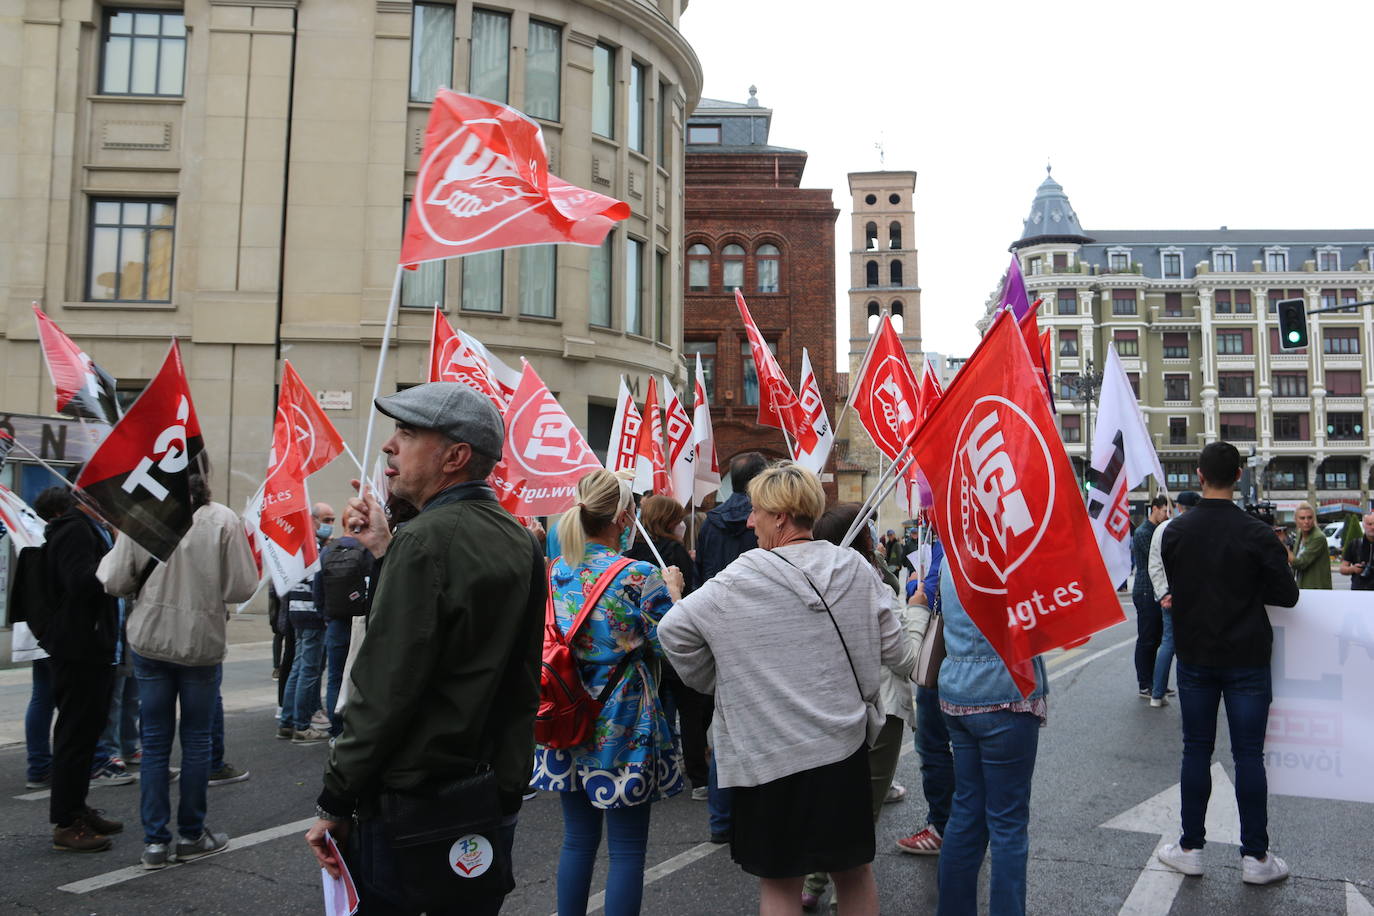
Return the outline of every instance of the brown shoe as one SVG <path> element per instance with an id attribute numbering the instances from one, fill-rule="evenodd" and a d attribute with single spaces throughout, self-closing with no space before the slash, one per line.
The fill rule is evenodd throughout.
<path id="1" fill-rule="evenodd" d="M 124 829 L 122 822 L 105 818 L 102 811 L 88 807 L 80 818 L 92 833 L 100 835 L 112 835 L 120 832 Z"/>
<path id="2" fill-rule="evenodd" d="M 54 850 L 77 852 L 98 852 L 110 849 L 113 843 L 108 836 L 94 833 L 82 819 L 78 818 L 73 824 L 67 827 L 54 827 L 52 844 Z"/>

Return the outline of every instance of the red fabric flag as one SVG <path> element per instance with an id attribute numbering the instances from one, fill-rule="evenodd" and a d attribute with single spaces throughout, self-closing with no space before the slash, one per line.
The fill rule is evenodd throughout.
<path id="1" fill-rule="evenodd" d="M 650 376 L 647 384 L 645 405 L 636 448 L 635 476 L 632 490 L 637 493 L 671 494 L 672 485 L 668 475 L 663 441 L 661 409 L 654 377 Z"/>
<path id="2" fill-rule="evenodd" d="M 933 495 L 928 479 L 914 460 L 903 473 L 903 482 L 897 486 L 898 504 L 911 518 L 933 503 Z M 934 363 L 927 357 L 920 381 L 919 404 L 917 411 L 917 431 L 935 409 L 944 392 Z"/>
<path id="3" fill-rule="evenodd" d="M 1052 364 L 1052 353 L 1051 332 L 1048 328 L 1040 332 L 1039 339 L 1040 356 L 1042 365 L 1048 369 Z"/>
<path id="4" fill-rule="evenodd" d="M 504 508 L 515 516 L 535 516 L 562 513 L 575 503 L 575 484 L 586 474 L 602 466 L 580 432 L 529 364 L 525 362 L 520 383 L 507 409 L 503 460 L 488 478 Z"/>
<path id="5" fill-rule="evenodd" d="M 746 329 L 757 376 L 759 390 L 757 423 L 784 430 L 791 438 L 794 459 L 798 451 L 811 452 L 817 447 L 817 436 L 809 421 L 805 410 L 797 398 L 751 315 L 740 289 L 734 292 L 737 306 Z"/>
<path id="6" fill-rule="evenodd" d="M 289 361 L 285 361 L 279 399 L 279 409 L 288 420 L 303 475 L 308 476 L 323 468 L 345 450 L 342 437 Z"/>
<path id="7" fill-rule="evenodd" d="M 693 447 L 695 454 L 695 478 L 693 506 L 698 505 L 718 489 L 721 483 L 720 471 L 714 443 L 714 435 L 709 406 L 703 381 L 701 355 L 697 352 L 694 378 Z"/>
<path id="8" fill-rule="evenodd" d="M 666 450 L 666 463 L 673 498 L 687 507 L 691 508 L 694 493 L 695 453 L 693 446 L 694 433 L 691 420 L 667 377 L 662 376 L 665 406 L 663 416 Z"/>
<path id="9" fill-rule="evenodd" d="M 508 396 L 493 376 L 491 366 L 485 358 L 470 347 L 467 343 L 453 328 L 441 311 L 436 308 L 434 312 L 429 358 L 428 382 L 443 381 L 465 384 L 487 397 L 504 417 L 508 401 Z"/>
<path id="10" fill-rule="evenodd" d="M 1045 358 L 1042 346 L 1042 336 L 1038 327 L 1037 310 L 1033 307 L 1019 320 L 1018 324 L 1033 366 L 1037 369 L 1044 390 L 1053 412 L 1053 391 L 1050 380 L 1049 365 Z M 1041 301 L 1036 299 L 1037 304 Z"/>
<path id="11" fill-rule="evenodd" d="M 177 342 L 173 340 L 161 369 L 128 411 L 118 422 L 81 471 L 75 485 L 95 503 L 106 520 L 160 560 L 167 561 L 192 522 L 189 480 L 191 467 L 204 448 Z"/>
<path id="12" fill-rule="evenodd" d="M 924 426 L 914 450 L 934 489 L 933 511 L 959 598 L 976 625 L 1005 663 L 1025 696 L 1035 687 L 1029 659 L 1125 620 L 1098 551 L 1082 549 L 1095 541 L 1073 471 L 1044 398 L 1038 395 L 1037 373 L 1012 318 L 1001 313 Z"/>
<path id="13" fill-rule="evenodd" d="M 540 125 L 510 107 L 476 97 L 441 89 L 433 102 L 399 260 L 404 265 L 497 249 L 548 243 L 601 244 L 614 222 L 630 216 L 629 205 L 595 192 L 575 187 L 548 173 L 547 156 Z"/>
<path id="14" fill-rule="evenodd" d="M 870 358 L 855 386 L 854 406 L 862 424 L 878 448 L 890 459 L 895 460 L 918 425 L 919 395 L 920 384 L 912 369 L 901 342 L 887 315 L 882 319 Z"/>
<path id="15" fill-rule="evenodd" d="M 75 418 L 87 418 L 113 425 L 119 420 L 115 380 L 78 347 L 35 303 L 33 307 L 43 353 L 56 394 L 56 409 L 58 413 Z"/>
<path id="16" fill-rule="evenodd" d="M 265 482 L 250 504 L 245 514 L 245 525 L 256 530 L 263 561 L 279 595 L 285 595 L 314 572 L 318 562 L 318 550 L 302 466 L 291 423 L 280 403 L 273 427 L 273 446 Z"/>
<path id="17" fill-rule="evenodd" d="M 608 445 L 607 466 L 611 471 L 634 470 L 642 418 L 623 375 L 619 379 L 619 392 Z"/>

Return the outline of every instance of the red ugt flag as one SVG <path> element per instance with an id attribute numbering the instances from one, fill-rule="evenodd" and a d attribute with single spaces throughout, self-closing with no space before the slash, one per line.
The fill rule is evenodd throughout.
<path id="1" fill-rule="evenodd" d="M 158 559 L 166 562 L 192 523 L 189 482 L 191 468 L 204 448 L 177 343 L 173 340 L 161 369 L 85 465 L 75 485 L 96 504 L 104 518 Z"/>
<path id="2" fill-rule="evenodd" d="M 56 394 L 56 408 L 59 413 L 75 418 L 87 418 L 113 425 L 119 420 L 115 380 L 76 345 L 35 303 L 33 308 L 45 359 Z"/>
<path id="3" fill-rule="evenodd" d="M 529 364 L 525 362 L 521 381 L 507 409 L 503 461 L 497 465 L 489 479 L 503 507 L 514 516 L 529 516 L 556 514 L 567 510 L 575 501 L 575 486 L 582 476 L 602 466 L 580 432 Z"/>
<path id="4" fill-rule="evenodd" d="M 642 418 L 626 382 L 624 375 L 620 375 L 619 390 L 607 451 L 607 466 L 610 471 L 634 470 Z"/>
<path id="5" fill-rule="evenodd" d="M 650 375 L 646 390 L 646 400 L 636 448 L 635 475 L 632 490 L 637 493 L 671 494 L 671 484 L 667 470 L 662 431 L 662 414 L 654 377 Z"/>
<path id="6" fill-rule="evenodd" d="M 791 438 L 795 459 L 797 452 L 813 452 L 817 445 L 817 436 L 809 421 L 805 410 L 797 398 L 751 315 L 740 289 L 734 291 L 737 306 L 747 332 L 759 387 L 757 423 L 785 430 Z"/>
<path id="7" fill-rule="evenodd" d="M 494 378 L 491 367 L 482 355 L 473 350 L 455 330 L 437 307 L 434 312 L 434 317 L 429 355 L 429 370 L 427 382 L 448 381 L 467 385 L 486 397 L 496 407 L 498 412 L 504 416 L 507 404 L 507 398 Z"/>
<path id="8" fill-rule="evenodd" d="M 400 264 L 407 265 L 496 249 L 548 243 L 601 244 L 614 222 L 630 216 L 628 204 L 569 184 L 548 173 L 547 154 L 539 125 L 508 106 L 447 90 L 438 91 L 432 107 L 400 255 Z"/>
<path id="9" fill-rule="evenodd" d="M 344 443 L 342 437 L 289 361 L 285 361 L 279 399 L 279 414 L 283 414 L 288 422 L 303 476 L 308 476 L 323 468 L 344 451 Z"/>
<path id="10" fill-rule="evenodd" d="M 878 448 L 890 459 L 895 460 L 919 424 L 920 401 L 919 394 L 920 384 L 912 369 L 901 342 L 888 317 L 884 315 L 869 360 L 856 384 L 853 404 L 862 424 Z"/>
<path id="11" fill-rule="evenodd" d="M 258 497 L 251 501 L 245 520 L 257 529 L 263 559 L 279 595 L 284 595 L 314 572 L 319 557 L 300 454 L 283 404 L 279 404 L 274 423 L 272 453 L 265 481 Z"/>
<path id="12" fill-rule="evenodd" d="M 926 423 L 913 449 L 935 492 L 933 510 L 959 599 L 976 625 L 1002 659 L 1025 696 L 1035 687 L 1030 658 L 1076 641 L 1125 619 L 1099 553 L 1082 547 L 1095 541 L 1071 465 L 1061 444 L 1036 371 L 1013 318 L 1002 312 Z"/>

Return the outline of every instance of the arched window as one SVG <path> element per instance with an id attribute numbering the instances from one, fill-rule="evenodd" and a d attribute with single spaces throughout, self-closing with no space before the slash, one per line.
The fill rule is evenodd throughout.
<path id="1" fill-rule="evenodd" d="M 902 248 L 902 241 L 901 224 L 897 221 L 891 221 L 889 228 L 889 248 L 893 250 L 898 250 Z"/>
<path id="2" fill-rule="evenodd" d="M 877 260 L 871 260 L 866 263 L 865 271 L 866 273 L 866 287 L 875 287 L 879 286 L 879 266 Z"/>
<path id="3" fill-rule="evenodd" d="M 891 321 L 894 329 L 900 336 L 904 331 L 904 304 L 900 301 L 894 301 L 891 305 Z"/>
<path id="4" fill-rule="evenodd" d="M 878 301 L 870 301 L 867 306 L 867 329 L 870 336 L 876 332 L 880 318 L 880 307 Z"/>
<path id="5" fill-rule="evenodd" d="M 903 285 L 903 279 L 902 262 L 899 260 L 893 260 L 890 264 L 889 270 L 890 274 L 890 285 L 899 287 Z"/>
<path id="6" fill-rule="evenodd" d="M 780 250 L 773 244 L 761 244 L 756 250 L 757 291 L 761 293 L 775 293 L 779 291 L 779 280 Z"/>
<path id="7" fill-rule="evenodd" d="M 744 266 L 745 250 L 742 246 L 735 244 L 729 244 L 722 249 L 723 261 L 723 286 L 727 292 L 744 286 Z"/>
<path id="8" fill-rule="evenodd" d="M 877 236 L 877 224 L 871 221 L 866 224 L 865 231 L 865 250 L 874 251 L 878 249 Z"/>
<path id="9" fill-rule="evenodd" d="M 709 290 L 710 264 L 711 251 L 707 245 L 697 243 L 690 246 L 687 251 L 688 267 L 688 287 L 690 292 L 704 292 Z"/>

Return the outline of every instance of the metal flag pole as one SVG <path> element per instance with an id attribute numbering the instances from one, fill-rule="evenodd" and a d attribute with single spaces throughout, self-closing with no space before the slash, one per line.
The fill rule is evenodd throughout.
<path id="1" fill-rule="evenodd" d="M 373 395 L 368 408 L 369 416 L 363 452 L 370 456 L 377 413 L 374 402 L 379 398 L 387 352 L 390 342 L 392 328 L 398 310 L 404 267 L 398 263 L 392 291 L 374 381 Z M 362 464 L 354 458 L 360 469 L 360 477 L 358 495 L 361 499 L 366 481 L 366 474 L 362 469 Z"/>
<path id="2" fill-rule="evenodd" d="M 878 481 L 862 505 L 859 513 L 840 545 L 845 546 L 852 540 L 863 521 L 883 499 L 886 494 L 881 494 L 882 489 L 886 483 L 894 477 L 899 468 L 904 471 L 906 466 L 902 462 L 915 443 L 916 430 L 912 432 L 904 447 L 884 472 L 880 476 Z"/>

